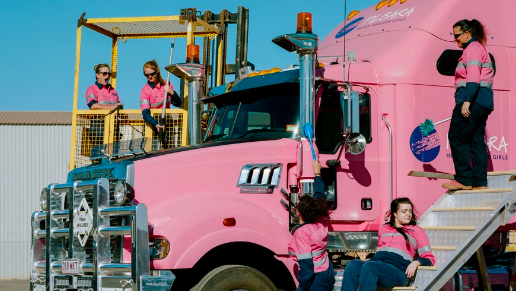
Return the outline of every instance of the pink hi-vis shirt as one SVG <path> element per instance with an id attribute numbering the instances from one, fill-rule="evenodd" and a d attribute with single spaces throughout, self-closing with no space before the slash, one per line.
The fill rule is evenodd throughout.
<path id="1" fill-rule="evenodd" d="M 142 111 L 146 109 L 159 109 L 163 108 L 163 103 L 165 92 L 165 86 L 160 83 L 156 84 L 147 82 L 147 83 L 142 89 L 140 95 L 140 107 Z M 170 108 L 171 100 L 171 96 L 167 94 L 167 99 L 166 108 Z M 169 82 L 169 87 L 173 90 L 175 89 Z"/>
<path id="2" fill-rule="evenodd" d="M 293 237 L 288 246 L 288 250 L 291 257 L 297 262 L 304 259 L 309 259 L 313 260 L 314 266 L 314 272 L 317 273 L 322 272 L 328 269 L 330 263 L 326 249 L 327 243 L 328 227 L 326 221 L 322 220 L 315 223 L 308 223 L 301 226 L 294 232 Z"/>
<path id="3" fill-rule="evenodd" d="M 85 95 L 86 103 L 90 106 L 94 104 L 94 103 L 98 103 L 104 105 L 114 105 L 121 102 L 116 90 L 109 84 L 106 87 L 96 82 L 94 85 L 89 86 L 87 90 Z M 91 104 L 91 102 L 95 102 Z"/>
<path id="4" fill-rule="evenodd" d="M 421 227 L 413 225 L 409 225 L 403 226 L 403 230 L 408 237 L 410 244 L 409 243 L 410 248 L 408 250 L 404 236 L 401 234 L 394 228 L 389 225 L 382 225 L 379 230 L 378 235 L 378 243 L 377 254 L 382 251 L 394 253 L 399 255 L 411 263 L 416 257 L 428 259 L 433 266 L 435 262 L 435 258 L 431 251 L 429 240 L 427 235 Z"/>
<path id="5" fill-rule="evenodd" d="M 477 41 L 473 41 L 467 44 L 466 48 L 465 48 L 457 66 L 455 76 L 455 87 L 465 87 L 468 82 L 478 83 L 482 87 L 492 88 L 494 74 L 493 65 L 490 57 L 484 46 Z"/>

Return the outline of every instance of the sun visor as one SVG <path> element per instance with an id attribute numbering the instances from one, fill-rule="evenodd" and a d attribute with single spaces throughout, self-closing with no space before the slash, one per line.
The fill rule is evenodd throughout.
<path id="1" fill-rule="evenodd" d="M 223 94 L 236 92 L 277 85 L 286 83 L 290 83 L 299 82 L 299 69 L 291 69 L 269 74 L 259 75 L 251 77 L 245 77 L 242 79 L 238 80 L 222 85 L 216 87 L 209 91 L 208 95 L 201 99 L 203 103 L 213 102 L 216 97 Z"/>

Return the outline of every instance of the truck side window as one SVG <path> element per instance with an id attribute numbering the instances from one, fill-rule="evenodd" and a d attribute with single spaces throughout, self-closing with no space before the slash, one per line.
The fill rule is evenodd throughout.
<path id="1" fill-rule="evenodd" d="M 322 93 L 315 131 L 316 145 L 321 153 L 335 153 L 338 149 L 338 147 L 342 141 L 343 126 L 341 105 L 340 104 L 340 100 L 341 96 L 339 91 L 326 91 Z"/>
<path id="2" fill-rule="evenodd" d="M 359 95 L 359 102 L 360 118 L 359 116 L 360 124 L 360 132 L 365 138 L 368 144 L 372 142 L 371 127 L 371 99 L 370 94 L 366 93 L 363 93 Z"/>
<path id="3" fill-rule="evenodd" d="M 441 75 L 448 76 L 455 76 L 455 70 L 458 64 L 459 60 L 462 55 L 463 51 L 461 50 L 456 50 L 446 49 L 440 56 L 437 61 L 436 66 L 438 71 Z M 492 54 L 489 54 L 491 61 L 493 65 L 494 74 L 496 74 L 496 65 L 495 60 Z"/>

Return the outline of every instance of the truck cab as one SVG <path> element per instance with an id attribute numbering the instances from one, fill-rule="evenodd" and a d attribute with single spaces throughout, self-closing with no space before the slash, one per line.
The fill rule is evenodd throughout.
<path id="1" fill-rule="evenodd" d="M 206 74 L 227 67 L 222 63 L 203 64 L 188 62 L 167 66 L 168 71 L 182 78 L 188 89 L 188 109 L 167 112 L 171 131 L 177 138 L 159 151 L 155 138 L 147 128 L 139 138 L 104 138 L 104 143 L 92 146 L 91 159 L 71 171 L 65 184 L 51 184 L 42 191 L 42 211 L 33 213 L 34 270 L 31 278 L 33 290 L 126 290 L 234 290 L 291 290 L 296 288 L 298 268 L 288 254 L 287 246 L 292 237 L 290 230 L 299 223 L 293 209 L 299 197 L 313 193 L 312 145 L 321 165 L 327 200 L 332 209 L 328 249 L 335 267 L 344 268 L 346 255 L 359 252 L 374 253 L 377 246 L 377 234 L 392 200 L 398 197 L 410 197 L 421 215 L 420 225 L 427 231 L 437 259 L 436 267 L 420 268 L 413 287 L 437 291 L 494 232 L 512 229 L 516 192 L 511 184 L 516 173 L 509 157 L 512 138 L 508 134 L 512 121 L 510 98 L 513 94 L 509 66 L 514 63 L 513 39 L 499 37 L 508 27 L 499 13 L 505 15 L 514 5 L 506 1 L 494 4 L 487 13 L 479 1 L 453 1 L 393 0 L 353 13 L 322 41 L 311 30 L 311 15 L 303 14 L 294 33 L 277 36 L 272 42 L 288 51 L 298 53 L 299 63 L 288 68 L 253 71 L 252 67 L 241 65 L 234 81 L 205 89 Z M 490 153 L 490 189 L 483 192 L 451 193 L 441 189 L 442 179 L 452 179 L 453 166 L 447 141 L 447 120 L 453 107 L 453 71 L 460 53 L 450 33 L 453 23 L 460 18 L 477 17 L 494 31 L 486 46 L 496 61 L 497 70 L 494 87 L 496 108 L 488 122 L 488 138 Z M 112 126 L 134 126 L 136 112 L 119 112 L 125 118 L 105 121 L 104 129 L 113 133 Z M 433 120 L 436 127 L 424 135 L 420 128 L 425 119 Z M 86 117 L 74 123 L 83 129 L 91 127 L 89 112 L 82 112 Z M 314 127 L 313 145 L 302 131 L 306 123 Z M 201 128 L 202 104 L 206 104 L 206 125 Z"/>

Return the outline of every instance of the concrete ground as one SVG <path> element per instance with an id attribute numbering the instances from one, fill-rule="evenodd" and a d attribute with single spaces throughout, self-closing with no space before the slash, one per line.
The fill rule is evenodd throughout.
<path id="1" fill-rule="evenodd" d="M 0 291 L 26 291 L 30 290 L 30 285 L 28 279 L 26 280 L 0 280 Z"/>

